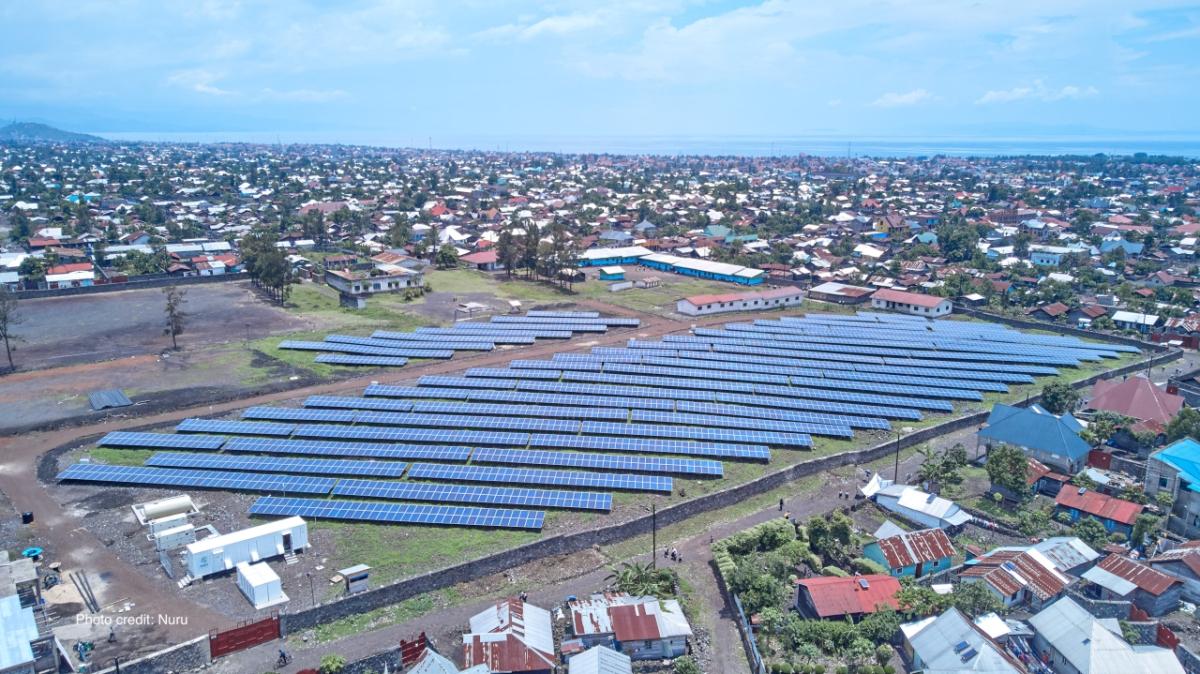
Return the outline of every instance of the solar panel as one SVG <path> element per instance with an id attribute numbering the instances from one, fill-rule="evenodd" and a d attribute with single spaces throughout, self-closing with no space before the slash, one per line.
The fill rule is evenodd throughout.
<path id="1" fill-rule="evenodd" d="M 770 431 L 811 434 L 846 438 L 853 437 L 853 432 L 849 425 L 842 423 L 814 423 L 770 420 L 760 418 L 667 412 L 648 410 L 632 410 L 630 420 L 634 422 L 645 422 L 663 424 Z"/>
<path id="2" fill-rule="evenodd" d="M 544 512 L 526 510 L 370 502 L 289 498 L 269 496 L 259 498 L 250 508 L 249 514 L 253 516 L 299 516 L 308 518 L 395 524 L 407 524 L 541 530 L 544 519 Z"/>
<path id="3" fill-rule="evenodd" d="M 219 448 L 226 439 L 218 436 L 192 435 L 180 435 L 156 433 L 115 431 L 108 433 L 98 441 L 97 446 L 120 447 L 194 449 L 203 449 L 214 450 Z"/>
<path id="4" fill-rule="evenodd" d="M 383 346 L 390 348 L 406 348 L 406 342 L 440 343 L 446 344 L 456 342 L 492 342 L 491 333 L 484 335 L 472 332 L 459 331 L 452 328 L 445 329 L 423 329 L 417 332 L 397 332 L 377 330 L 369 338 L 375 342 L 383 342 Z M 512 343 L 534 343 L 534 337 L 530 336 L 509 336 L 509 339 L 520 340 Z M 330 341 L 330 336 L 325 338 Z"/>
<path id="5" fill-rule="evenodd" d="M 711 440 L 727 442 L 743 442 L 782 447 L 811 447 L 812 440 L 809 434 L 749 431 L 741 429 L 641 424 L 621 424 L 606 422 L 584 421 L 582 425 L 582 432 L 586 434 L 703 440 Z"/>
<path id="6" fill-rule="evenodd" d="M 325 459 L 308 459 L 200 454 L 176 452 L 158 452 L 145 461 L 143 465 L 158 467 L 181 468 L 318 475 L 346 475 L 400 478 L 408 465 L 402 462 Z"/>
<path id="7" fill-rule="evenodd" d="M 535 379 L 556 380 L 561 377 L 561 373 L 554 370 L 516 370 L 500 368 L 471 368 L 466 371 L 465 376 L 470 377 L 484 377 L 518 379 Z"/>
<path id="8" fill-rule="evenodd" d="M 528 317 L 549 318 L 600 318 L 599 312 L 591 311 L 560 311 L 538 310 L 532 310 L 524 314 Z"/>
<path id="9" fill-rule="evenodd" d="M 472 463 L 567 467 L 603 470 L 719 477 L 723 476 L 722 462 L 705 459 L 630 456 L 546 450 L 478 448 L 471 457 Z"/>
<path id="10" fill-rule="evenodd" d="M 531 434 L 528 446 L 533 447 L 541 447 L 559 449 L 603 450 L 634 453 L 669 454 L 766 461 L 770 459 L 770 449 L 763 445 L 731 443 L 706 442 L 672 439 L 654 439 L 625 437 L 583 436 L 552 434 Z"/>
<path id="11" fill-rule="evenodd" d="M 250 422 L 189 418 L 180 422 L 176 427 L 177 432 L 185 433 L 189 432 L 233 434 L 238 435 L 259 435 L 284 436 L 291 435 L 295 427 L 293 424 L 270 423 L 264 422 Z"/>
<path id="12" fill-rule="evenodd" d="M 814 411 L 834 414 L 869 415 L 884 419 L 921 420 L 922 416 L 920 411 L 910 408 L 882 406 L 867 404 L 845 403 L 836 401 L 801 398 L 787 398 L 774 396 L 716 393 L 714 402 L 782 409 Z"/>
<path id="13" fill-rule="evenodd" d="M 356 409 L 365 409 L 404 412 L 412 409 L 413 403 L 405 401 L 374 398 L 343 396 L 326 396 L 314 395 L 305 399 L 304 407 L 323 408 Z"/>
<path id="14" fill-rule="evenodd" d="M 473 486 L 352 479 L 341 479 L 333 488 L 334 496 L 355 496 L 391 500 L 466 503 L 484 505 L 507 505 L 579 510 L 610 511 L 612 504 L 612 494 L 602 493 L 505 487 Z"/>
<path id="15" fill-rule="evenodd" d="M 452 350 L 442 349 L 385 348 L 344 343 L 289 340 L 285 340 L 278 345 L 280 349 L 337 352 L 365 355 L 398 357 L 413 358 L 450 358 L 454 355 Z"/>
<path id="16" fill-rule="evenodd" d="M 314 358 L 315 362 L 329 364 L 363 366 L 380 366 L 399 367 L 407 364 L 408 359 L 401 357 L 376 356 L 345 354 L 321 353 Z"/>
<path id="17" fill-rule="evenodd" d="M 327 335 L 324 341 L 342 344 L 350 344 L 387 349 L 399 348 L 410 349 L 440 350 L 447 348 L 458 350 L 490 351 L 494 349 L 494 343 L 480 339 L 469 341 L 446 340 L 439 338 L 430 338 L 424 341 L 407 341 L 397 344 L 397 340 L 378 339 L 341 335 Z"/>
<path id="18" fill-rule="evenodd" d="M 480 388 L 511 389 L 515 387 L 518 382 L 514 379 L 496 379 L 457 377 L 433 375 L 421 376 L 418 383 L 422 386 L 464 388 Z"/>
<path id="19" fill-rule="evenodd" d="M 627 491 L 672 492 L 672 482 L 671 477 L 541 469 L 537 468 L 514 468 L 417 463 L 412 466 L 408 476 L 410 480 L 436 480 L 458 482 L 500 483 L 514 485 L 524 485 L 608 489 Z"/>
<path id="20" fill-rule="evenodd" d="M 412 411 L 416 413 L 475 415 L 483 416 L 534 417 L 542 418 L 551 417 L 569 419 L 627 420 L 629 416 L 628 410 L 619 408 L 587 407 L 578 406 L 568 407 L 559 407 L 548 405 L 517 405 L 428 401 L 419 401 L 412 404 Z"/>
<path id="21" fill-rule="evenodd" d="M 155 486 L 201 488 L 240 491 L 328 494 L 336 481 L 330 478 L 296 476 L 209 470 L 191 470 L 95 464 L 74 464 L 56 476 L 60 480 Z"/>
<path id="22" fill-rule="evenodd" d="M 332 423 L 353 423 L 360 412 L 356 410 L 297 408 L 289 408 L 260 406 L 245 409 L 242 413 L 242 418 L 251 419 L 317 421 Z"/>
<path id="23" fill-rule="evenodd" d="M 295 432 L 296 437 L 309 438 L 322 438 L 441 443 L 460 445 L 492 445 L 527 446 L 529 434 L 495 431 L 463 431 L 457 430 L 363 427 L 355 427 L 316 425 L 300 425 Z"/>
<path id="24" fill-rule="evenodd" d="M 464 462 L 471 456 L 471 448 L 464 446 L 416 445 L 397 443 L 348 442 L 328 440 L 287 440 L 237 437 L 229 439 L 223 447 L 224 451 L 292 455 L 351 457 L 408 460 L 429 460 L 455 462 Z"/>
<path id="25" fill-rule="evenodd" d="M 717 415 L 727 417 L 744 417 L 752 419 L 804 422 L 818 424 L 846 425 L 852 428 L 877 429 L 890 429 L 890 423 L 885 419 L 875 417 L 787 410 L 780 409 L 688 401 L 678 401 L 676 407 L 679 412 L 700 415 Z"/>
<path id="26" fill-rule="evenodd" d="M 554 406 L 558 405 L 602 407 L 627 409 L 634 408 L 670 410 L 674 408 L 674 402 L 669 400 L 612 397 L 507 391 L 499 390 L 442 388 L 438 387 L 401 387 L 381 385 L 370 385 L 364 394 L 371 396 L 387 396 L 432 399 L 481 401 Z"/>

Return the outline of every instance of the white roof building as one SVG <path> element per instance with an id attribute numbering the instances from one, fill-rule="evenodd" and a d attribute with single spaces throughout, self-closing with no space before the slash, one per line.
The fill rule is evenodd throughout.
<path id="1" fill-rule="evenodd" d="M 630 657 L 602 645 L 593 647 L 582 653 L 572 656 L 569 661 L 569 674 L 630 674 L 632 670 L 632 661 Z"/>
<path id="2" fill-rule="evenodd" d="M 901 630 L 911 654 L 914 670 L 929 672 L 968 672 L 986 674 L 1022 674 L 1023 668 L 992 641 L 984 631 L 975 625 L 956 608 L 950 608 L 941 615 L 901 626 Z"/>
<path id="3" fill-rule="evenodd" d="M 1082 674 L 1183 674 L 1184 670 L 1178 659 L 1171 650 L 1155 646 L 1131 645 L 1122 638 L 1119 622 L 1115 619 L 1097 619 L 1069 597 L 1064 597 L 1028 620 L 1036 633 L 1034 647 L 1040 654 L 1048 656 L 1050 666 L 1057 671 L 1078 672 Z"/>
<path id="4" fill-rule="evenodd" d="M 946 528 L 964 525 L 973 518 L 952 501 L 922 491 L 912 486 L 894 484 L 879 490 L 875 497 L 876 502 L 885 509 L 901 515 L 908 519 L 931 527 Z"/>

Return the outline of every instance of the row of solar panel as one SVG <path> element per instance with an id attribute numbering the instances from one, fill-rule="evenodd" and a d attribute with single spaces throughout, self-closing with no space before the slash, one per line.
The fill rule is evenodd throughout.
<path id="1" fill-rule="evenodd" d="M 267 496 L 259 498 L 251 507 L 249 513 L 255 516 L 299 516 L 308 518 L 395 524 L 504 528 L 526 530 L 540 530 L 544 522 L 544 512 L 528 510 L 384 503 L 341 500 L 324 500 Z"/>
<path id="2" fill-rule="evenodd" d="M 373 356 L 335 353 L 321 353 L 315 357 L 315 362 L 328 364 L 358 366 L 387 366 L 398 367 L 407 365 L 408 359 L 401 357 Z"/>
<path id="3" fill-rule="evenodd" d="M 343 335 L 326 335 L 325 343 L 348 344 L 387 349 L 399 348 L 437 350 L 448 348 L 455 351 L 492 351 L 496 346 L 490 341 L 482 341 L 478 339 L 474 341 L 465 341 L 440 339 L 421 342 L 381 339 Z"/>
<path id="4" fill-rule="evenodd" d="M 278 348 L 293 350 L 340 352 L 362 355 L 382 356 L 412 358 L 436 358 L 447 359 L 453 357 L 453 350 L 441 349 L 383 348 L 341 343 L 292 340 L 283 340 Z"/>
<path id="5" fill-rule="evenodd" d="M 555 325 L 566 324 L 570 325 L 581 324 L 598 324 L 613 327 L 640 327 L 640 320 L 636 318 L 622 317 L 577 317 L 565 318 L 561 317 L 525 316 L 505 316 L 493 316 L 490 320 L 491 324 L 510 324 L 514 323 L 525 324 L 542 324 Z"/>

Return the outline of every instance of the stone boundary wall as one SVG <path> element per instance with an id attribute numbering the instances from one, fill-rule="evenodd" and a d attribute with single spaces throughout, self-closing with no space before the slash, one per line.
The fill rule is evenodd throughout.
<path id="1" fill-rule="evenodd" d="M 1162 352 L 1172 348 L 1165 344 L 1154 343 L 1124 336 L 1080 329 L 1058 324 L 1017 318 L 956 305 L 953 312 L 992 322 L 1005 324 L 1014 327 L 1023 329 L 1051 331 L 1062 335 L 1109 342 L 1136 347 L 1151 351 Z"/>
<path id="2" fill-rule="evenodd" d="M 247 271 L 210 276 L 184 276 L 154 275 L 143 280 L 132 280 L 125 282 L 97 284 L 99 285 L 39 290 L 20 290 L 13 293 L 19 300 L 25 300 L 93 294 L 150 288 L 157 288 L 178 285 L 182 286 L 247 280 L 251 277 Z M 138 279 L 144 277 L 132 277 Z"/>
<path id="3" fill-rule="evenodd" d="M 1098 618 L 1110 618 L 1125 621 L 1129 620 L 1132 603 L 1127 601 L 1112 601 L 1091 599 L 1073 590 L 1068 590 L 1067 595 L 1092 615 Z"/>
<path id="4" fill-rule="evenodd" d="M 209 649 L 209 637 L 205 635 L 184 643 L 126 662 L 120 662 L 119 667 L 121 674 L 166 674 L 172 672 L 183 672 L 202 668 L 208 665 L 211 659 Z M 112 667 L 95 672 L 95 674 L 115 674 L 116 668 Z"/>

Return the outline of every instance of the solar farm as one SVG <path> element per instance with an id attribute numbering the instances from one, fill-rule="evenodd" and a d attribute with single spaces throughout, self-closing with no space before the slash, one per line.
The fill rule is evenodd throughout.
<path id="1" fill-rule="evenodd" d="M 249 510 L 251 516 L 299 516 L 353 522 L 538 531 L 554 512 L 608 513 L 622 494 L 633 499 L 672 494 L 681 482 L 722 480 L 728 467 L 802 455 L 823 439 L 846 440 L 949 414 L 1068 368 L 1105 363 L 1139 351 L 1134 347 L 1088 342 L 1070 337 L 1024 333 L 1000 325 L 861 312 L 855 315 L 812 314 L 702 328 L 652 341 L 631 338 L 625 347 L 596 347 L 587 352 L 563 352 L 543 360 L 511 360 L 506 368 L 471 368 L 457 376 L 424 376 L 411 386 L 372 384 L 359 396 L 312 395 L 299 407 L 250 407 L 236 419 L 185 419 L 171 432 L 112 432 L 98 442 L 103 447 L 156 450 L 140 467 L 78 462 L 57 475 L 60 481 L 259 493 Z M 491 332 L 492 325 L 546 326 L 539 334 L 602 331 L 614 323 L 586 313 L 532 313 L 450 332 Z"/>
<path id="2" fill-rule="evenodd" d="M 487 352 L 502 346 L 530 345 L 539 339 L 567 340 L 579 333 L 605 333 L 611 327 L 638 327 L 640 322 L 638 318 L 602 317 L 596 312 L 531 311 L 522 316 L 494 316 L 489 323 L 464 322 L 448 328 L 424 327 L 408 332 L 378 330 L 368 337 L 335 334 L 327 335 L 323 341 L 285 340 L 278 345 L 281 349 L 319 352 L 314 361 L 320 363 L 349 366 L 398 367 L 406 365 L 410 359 L 450 359 L 457 352 Z"/>

